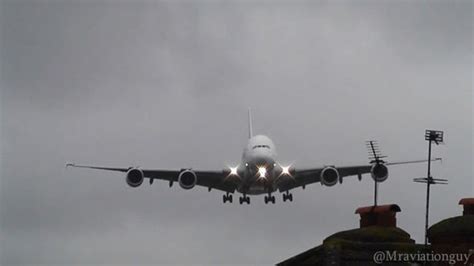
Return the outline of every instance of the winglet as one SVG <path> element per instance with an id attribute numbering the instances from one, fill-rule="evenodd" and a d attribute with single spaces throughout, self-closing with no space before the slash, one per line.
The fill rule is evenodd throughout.
<path id="1" fill-rule="evenodd" d="M 249 138 L 252 138 L 253 134 L 252 124 L 251 109 L 252 108 L 248 108 L 248 126 L 249 134 Z"/>

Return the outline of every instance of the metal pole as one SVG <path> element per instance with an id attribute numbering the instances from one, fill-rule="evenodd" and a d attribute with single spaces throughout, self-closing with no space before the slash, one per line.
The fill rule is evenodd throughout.
<path id="1" fill-rule="evenodd" d="M 429 245 L 428 244 L 428 235 L 427 237 L 429 218 L 429 204 L 430 194 L 431 176 L 430 172 L 431 160 L 431 150 L 432 142 L 430 138 L 429 143 L 428 160 L 427 185 L 426 204 L 426 208 L 425 227 L 425 246 Z"/>
<path id="2" fill-rule="evenodd" d="M 377 206 L 378 190 L 378 183 L 379 182 L 375 181 L 375 185 L 374 190 L 375 188 L 374 193 L 374 206 Z"/>

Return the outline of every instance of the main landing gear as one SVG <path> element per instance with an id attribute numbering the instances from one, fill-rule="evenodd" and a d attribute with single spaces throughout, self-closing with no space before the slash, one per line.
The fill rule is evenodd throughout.
<path id="1" fill-rule="evenodd" d="M 269 193 L 269 195 L 266 195 L 264 199 L 265 204 L 268 204 L 268 202 L 272 202 L 272 204 L 275 204 L 275 197 L 273 196 Z"/>
<path id="2" fill-rule="evenodd" d="M 229 193 L 227 193 L 223 195 L 223 203 L 227 203 L 228 202 L 232 203 L 233 199 L 233 195 Z M 239 203 L 241 204 L 245 203 L 250 204 L 250 197 L 244 194 L 243 196 L 239 197 Z"/>
<path id="3" fill-rule="evenodd" d="M 287 200 L 291 202 L 293 199 L 293 198 L 292 194 L 287 191 L 285 192 L 287 193 L 283 194 L 283 201 L 286 202 Z"/>
<path id="4" fill-rule="evenodd" d="M 232 194 L 228 193 L 224 195 L 223 196 L 223 203 L 226 203 L 227 201 L 231 203 L 232 203 L 233 199 L 233 198 Z"/>
<path id="5" fill-rule="evenodd" d="M 244 194 L 244 196 L 241 196 L 239 199 L 239 203 L 242 204 L 245 202 L 248 204 L 250 204 L 250 197 Z"/>

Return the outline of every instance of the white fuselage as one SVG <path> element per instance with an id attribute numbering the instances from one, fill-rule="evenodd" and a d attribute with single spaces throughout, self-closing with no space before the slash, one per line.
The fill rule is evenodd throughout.
<path id="1" fill-rule="evenodd" d="M 277 177 L 281 175 L 281 167 L 276 162 L 276 152 L 275 145 L 269 137 L 262 135 L 257 135 L 250 138 L 246 147 L 243 152 L 242 161 L 238 168 L 238 173 L 242 180 L 242 184 L 237 190 L 242 193 L 253 195 L 274 192 L 276 189 L 275 182 Z"/>

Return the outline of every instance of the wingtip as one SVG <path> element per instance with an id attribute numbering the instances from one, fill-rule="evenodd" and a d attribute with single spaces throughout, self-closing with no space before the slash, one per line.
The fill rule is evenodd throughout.
<path id="1" fill-rule="evenodd" d="M 66 163 L 65 168 L 72 167 L 76 166 L 75 165 L 74 163 Z"/>

